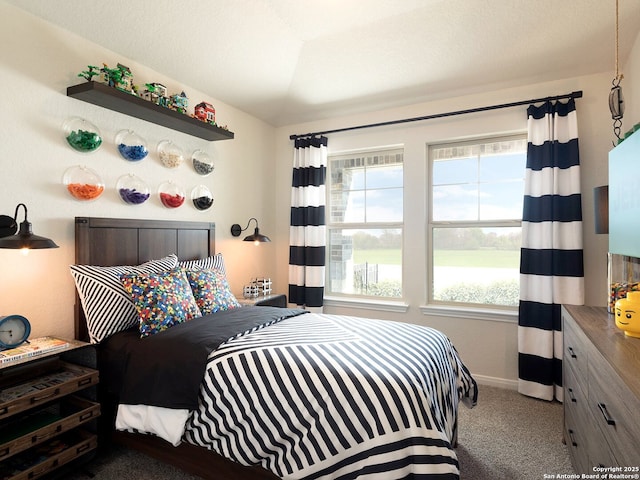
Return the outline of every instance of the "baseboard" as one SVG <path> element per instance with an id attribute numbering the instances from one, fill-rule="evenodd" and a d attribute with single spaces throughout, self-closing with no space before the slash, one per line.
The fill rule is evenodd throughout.
<path id="1" fill-rule="evenodd" d="M 506 389 L 517 390 L 518 388 L 518 381 L 495 377 L 486 376 L 484 375 L 472 374 L 473 377 L 479 385 L 483 385 Z"/>

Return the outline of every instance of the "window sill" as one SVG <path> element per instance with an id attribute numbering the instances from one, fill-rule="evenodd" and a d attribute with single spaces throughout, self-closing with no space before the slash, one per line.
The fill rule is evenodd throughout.
<path id="1" fill-rule="evenodd" d="M 324 297 L 324 306 L 355 308 L 368 310 L 372 310 L 394 312 L 404 313 L 408 310 L 409 306 L 408 304 L 401 302 L 366 299 L 360 299 L 336 297 Z"/>
<path id="2" fill-rule="evenodd" d="M 423 315 L 430 315 L 446 317 L 465 318 L 479 320 L 513 323 L 517 323 L 518 319 L 518 310 L 512 310 L 488 309 L 469 308 L 439 305 L 427 305 L 419 307 Z"/>

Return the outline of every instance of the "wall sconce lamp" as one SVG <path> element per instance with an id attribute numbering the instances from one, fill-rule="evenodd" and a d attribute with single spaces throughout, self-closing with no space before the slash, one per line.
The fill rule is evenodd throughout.
<path id="1" fill-rule="evenodd" d="M 609 234 L 609 218 L 608 195 L 608 185 L 593 188 L 594 190 L 594 204 L 595 226 L 595 234 Z"/>
<path id="2" fill-rule="evenodd" d="M 15 213 L 13 218 L 5 215 L 0 215 L 0 248 L 11 249 L 22 249 L 26 250 L 33 249 L 58 248 L 58 245 L 51 239 L 33 234 L 31 224 L 27 218 L 27 207 L 21 203 L 16 206 Z M 21 206 L 24 208 L 24 220 L 19 225 L 19 231 L 17 221 L 18 215 L 18 211 Z"/>
<path id="3" fill-rule="evenodd" d="M 256 222 L 256 226 L 253 234 L 248 236 L 243 239 L 243 241 L 254 242 L 255 246 L 263 242 L 269 242 L 271 241 L 267 236 L 260 234 L 259 230 L 258 221 L 252 217 L 248 222 L 247 226 L 243 230 L 239 224 L 233 224 L 231 227 L 231 234 L 235 237 L 240 236 L 241 232 L 247 230 L 252 220 Z"/>

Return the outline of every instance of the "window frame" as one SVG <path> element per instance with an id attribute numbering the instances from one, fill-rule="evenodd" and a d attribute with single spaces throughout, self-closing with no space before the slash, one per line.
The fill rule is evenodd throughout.
<path id="1" fill-rule="evenodd" d="M 327 177 L 326 200 L 327 209 L 326 222 L 326 242 L 325 301 L 326 305 L 334 304 L 338 305 L 342 302 L 347 302 L 351 305 L 369 309 L 399 311 L 405 311 L 407 306 L 403 304 L 404 294 L 404 250 L 405 234 L 404 230 L 405 198 L 406 189 L 404 175 L 404 144 L 382 146 L 333 152 L 329 153 L 327 161 Z M 368 221 L 365 215 L 365 221 L 355 222 L 332 222 L 333 160 L 352 156 L 395 152 L 402 155 L 402 186 L 392 188 L 402 188 L 402 221 L 386 221 L 380 222 Z M 357 293 L 345 293 L 331 290 L 331 277 L 332 273 L 331 256 L 331 232 L 337 230 L 352 230 L 350 229 L 365 230 L 400 230 L 401 239 L 400 284 L 401 293 L 400 297 L 387 297 L 361 294 Z M 365 192 L 370 189 L 365 188 L 361 191 Z"/>
<path id="2" fill-rule="evenodd" d="M 434 161 L 431 154 L 432 148 L 474 145 L 509 140 L 523 140 L 527 143 L 527 132 L 518 132 L 474 137 L 465 139 L 434 142 L 426 144 L 426 154 L 428 167 L 427 198 L 425 243 L 426 247 L 426 295 L 427 305 L 420 308 L 426 314 L 436 314 L 446 316 L 458 316 L 458 312 L 476 312 L 475 316 L 486 321 L 487 314 L 493 317 L 497 314 L 500 321 L 513 321 L 514 315 L 517 317 L 518 306 L 514 306 L 438 300 L 434 299 L 434 283 L 435 279 L 434 266 L 434 229 L 439 228 L 477 228 L 522 227 L 522 218 L 518 219 L 484 220 L 443 220 L 433 221 L 433 195 L 434 191 L 433 176 Z"/>

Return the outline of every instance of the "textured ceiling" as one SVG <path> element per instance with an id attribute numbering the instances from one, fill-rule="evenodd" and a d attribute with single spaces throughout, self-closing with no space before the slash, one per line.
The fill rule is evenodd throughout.
<path id="1" fill-rule="evenodd" d="M 12 4 L 189 86 L 275 125 L 279 126 L 484 91 L 614 70 L 615 34 L 615 0 L 179 0 L 0 0 Z M 620 0 L 620 59 L 623 64 L 640 29 L 640 0 Z"/>

